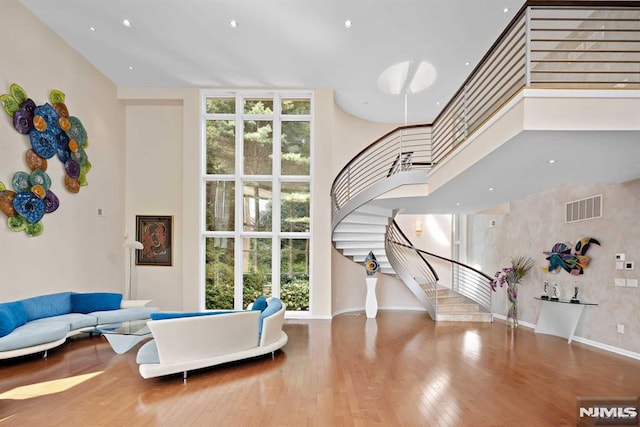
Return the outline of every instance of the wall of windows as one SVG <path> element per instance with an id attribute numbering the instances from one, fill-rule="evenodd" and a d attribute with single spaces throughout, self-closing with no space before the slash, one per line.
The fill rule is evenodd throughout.
<path id="1" fill-rule="evenodd" d="M 202 92 L 204 175 L 203 198 L 204 216 L 202 236 L 204 244 L 205 309 L 243 309 L 259 295 L 278 296 L 287 304 L 288 310 L 309 311 L 310 279 L 311 152 L 312 142 L 313 98 L 311 93 L 251 92 Z"/>

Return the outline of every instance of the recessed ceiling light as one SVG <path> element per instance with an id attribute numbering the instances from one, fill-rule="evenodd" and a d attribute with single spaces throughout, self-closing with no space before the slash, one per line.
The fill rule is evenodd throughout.
<path id="1" fill-rule="evenodd" d="M 557 161 L 555 159 L 551 159 L 549 160 L 548 161 L 549 164 L 553 164 Z"/>
<path id="2" fill-rule="evenodd" d="M 132 24 L 130 20 L 128 19 L 123 19 L 122 21 L 122 25 L 126 27 L 132 27 Z"/>
<path id="3" fill-rule="evenodd" d="M 440 102 L 436 102 L 436 105 L 439 106 L 440 106 Z"/>
<path id="4" fill-rule="evenodd" d="M 506 8 L 503 9 L 503 13 L 508 13 L 509 12 L 509 8 L 504 7 Z"/>
<path id="5" fill-rule="evenodd" d="M 465 62 L 465 66 L 467 66 L 471 64 L 469 62 Z"/>
<path id="6" fill-rule="evenodd" d="M 231 20 L 229 23 L 230 27 L 233 28 L 237 28 L 238 24 L 236 20 Z"/>
<path id="7" fill-rule="evenodd" d="M 94 27 L 89 27 L 89 29 L 93 32 L 97 31 L 96 30 L 96 28 Z"/>
<path id="8" fill-rule="evenodd" d="M 460 206 L 460 202 L 458 202 L 457 201 L 456 206 Z"/>
<path id="9" fill-rule="evenodd" d="M 491 187 L 487 190 L 492 191 L 494 191 L 494 189 L 495 188 Z"/>
<path id="10" fill-rule="evenodd" d="M 346 20 L 344 23 L 344 27 L 348 29 L 352 28 L 352 26 L 353 24 L 351 20 Z"/>
<path id="11" fill-rule="evenodd" d="M 132 66 L 127 67 L 130 69 L 128 70 L 134 70 L 134 67 Z"/>

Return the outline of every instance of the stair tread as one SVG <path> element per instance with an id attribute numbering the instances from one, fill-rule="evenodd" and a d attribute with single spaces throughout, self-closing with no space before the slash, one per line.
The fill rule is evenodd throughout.
<path id="1" fill-rule="evenodd" d="M 492 322 L 492 315 L 487 312 L 454 312 L 450 313 L 437 313 L 437 321 L 456 321 L 475 322 Z"/>

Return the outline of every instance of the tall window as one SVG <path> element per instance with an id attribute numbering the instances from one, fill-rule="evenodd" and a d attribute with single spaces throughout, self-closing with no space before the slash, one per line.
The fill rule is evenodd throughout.
<path id="1" fill-rule="evenodd" d="M 205 309 L 243 309 L 259 295 L 280 297 L 290 310 L 305 311 L 309 309 L 310 268 L 311 156 L 313 105 L 311 92 L 231 93 L 203 92 L 204 198 L 204 220 L 202 236 L 204 243 Z"/>

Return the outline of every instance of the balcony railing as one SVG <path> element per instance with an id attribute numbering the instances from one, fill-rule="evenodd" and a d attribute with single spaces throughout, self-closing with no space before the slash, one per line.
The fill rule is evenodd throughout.
<path id="1" fill-rule="evenodd" d="M 396 172 L 419 168 L 427 169 L 439 163 L 459 145 L 466 140 L 523 88 L 602 89 L 640 89 L 640 1 L 576 1 L 530 0 L 520 10 L 443 110 L 431 124 L 400 127 L 372 143 L 351 160 L 336 177 L 331 190 L 333 213 L 340 209 L 346 202 L 373 184 Z"/>

